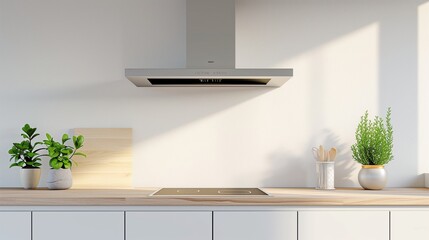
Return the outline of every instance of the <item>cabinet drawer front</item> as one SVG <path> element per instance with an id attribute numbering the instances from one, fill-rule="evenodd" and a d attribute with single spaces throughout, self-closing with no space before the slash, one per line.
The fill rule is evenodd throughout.
<path id="1" fill-rule="evenodd" d="M 31 239 L 31 212 L 0 212 L 0 239 L 21 240 L 27 240 Z"/>
<path id="2" fill-rule="evenodd" d="M 419 211 L 391 211 L 391 240 L 425 240 L 429 239 L 429 211 L 417 210 Z"/>
<path id="3" fill-rule="evenodd" d="M 389 211 L 332 211 L 328 210 L 326 211 L 301 211 L 298 213 L 299 239 L 302 240 L 354 240 L 389 240 Z"/>
<path id="4" fill-rule="evenodd" d="M 92 240 L 96 239 L 109 240 L 124 240 L 124 212 L 33 212 L 33 240 L 78 240 Z"/>
<path id="5" fill-rule="evenodd" d="M 255 211 L 231 212 L 214 212 L 214 240 L 236 240 L 240 239 L 253 240 L 260 240 L 264 239 L 275 240 L 297 240 L 297 212 L 293 211 Z"/>
<path id="6" fill-rule="evenodd" d="M 212 212 L 155 212 L 150 211 L 146 212 L 126 212 L 126 232 L 127 240 L 212 240 Z"/>

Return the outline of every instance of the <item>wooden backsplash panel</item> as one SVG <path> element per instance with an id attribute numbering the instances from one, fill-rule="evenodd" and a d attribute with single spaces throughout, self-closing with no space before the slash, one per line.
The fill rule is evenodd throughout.
<path id="1" fill-rule="evenodd" d="M 131 178 L 132 172 L 132 128 L 78 128 L 74 130 L 74 135 L 83 135 L 85 139 L 84 147 L 80 150 L 88 155 L 86 158 L 78 156 L 74 160 L 78 162 L 78 166 L 72 167 L 73 179 L 73 188 L 130 188 L 132 180 Z"/>

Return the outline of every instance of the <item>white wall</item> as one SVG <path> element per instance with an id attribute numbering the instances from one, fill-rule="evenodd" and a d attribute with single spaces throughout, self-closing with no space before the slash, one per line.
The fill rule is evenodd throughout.
<path id="1" fill-rule="evenodd" d="M 39 128 L 41 132 L 50 132 L 57 137 L 75 127 L 132 127 L 134 131 L 134 186 L 314 186 L 315 176 L 311 147 L 321 144 L 338 147 L 339 153 L 336 168 L 336 186 L 357 186 L 358 165 L 353 162 L 349 149 L 354 140 L 354 131 L 360 116 L 368 109 L 371 114 L 384 114 L 387 107 L 392 106 L 395 135 L 395 159 L 387 167 L 389 174 L 389 186 L 419 186 L 423 184 L 421 173 L 429 171 L 422 139 L 428 139 L 429 134 L 423 121 L 429 110 L 418 103 L 428 99 L 429 90 L 421 78 L 428 75 L 420 68 L 428 64 L 428 59 L 421 57 L 428 49 L 424 43 L 424 24 L 429 25 L 421 16 L 423 0 L 399 1 L 299 0 L 237 0 L 237 67 L 293 67 L 295 72 L 295 77 L 279 89 L 250 88 L 137 88 L 124 78 L 124 67 L 184 67 L 185 61 L 185 0 L 91 0 L 66 1 L 48 0 L 0 0 L 0 160 L 0 186 L 20 186 L 18 169 L 8 169 L 8 150 L 12 141 L 19 141 L 19 128 L 27 122 Z"/>

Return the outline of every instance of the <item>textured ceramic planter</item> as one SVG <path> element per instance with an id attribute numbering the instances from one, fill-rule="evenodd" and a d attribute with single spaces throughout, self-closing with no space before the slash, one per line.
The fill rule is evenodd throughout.
<path id="1" fill-rule="evenodd" d="M 384 188 L 387 182 L 387 175 L 386 170 L 385 170 L 383 165 L 362 165 L 362 167 L 359 173 L 358 178 L 360 184 L 364 189 L 371 190 L 380 190 Z"/>
<path id="2" fill-rule="evenodd" d="M 20 171 L 20 176 L 21 182 L 25 190 L 26 189 L 36 189 L 38 185 L 40 180 L 41 170 L 40 168 L 21 168 Z"/>
<path id="3" fill-rule="evenodd" d="M 72 185 L 72 174 L 70 169 L 50 169 L 48 173 L 47 184 L 48 188 L 52 190 L 62 190 L 69 189 Z"/>

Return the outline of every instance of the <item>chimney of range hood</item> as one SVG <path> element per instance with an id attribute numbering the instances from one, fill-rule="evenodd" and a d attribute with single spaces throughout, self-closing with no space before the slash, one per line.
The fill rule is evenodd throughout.
<path id="1" fill-rule="evenodd" d="M 125 69 L 125 76 L 138 87 L 168 86 L 266 86 L 277 87 L 283 85 L 293 74 L 293 69 L 235 69 L 235 0 L 187 0 L 187 16 L 186 23 L 187 27 L 186 42 L 187 66 L 183 69 Z"/>
<path id="2" fill-rule="evenodd" d="M 186 38 L 187 58 L 187 68 L 210 68 L 235 69 L 235 0 L 187 0 Z"/>

